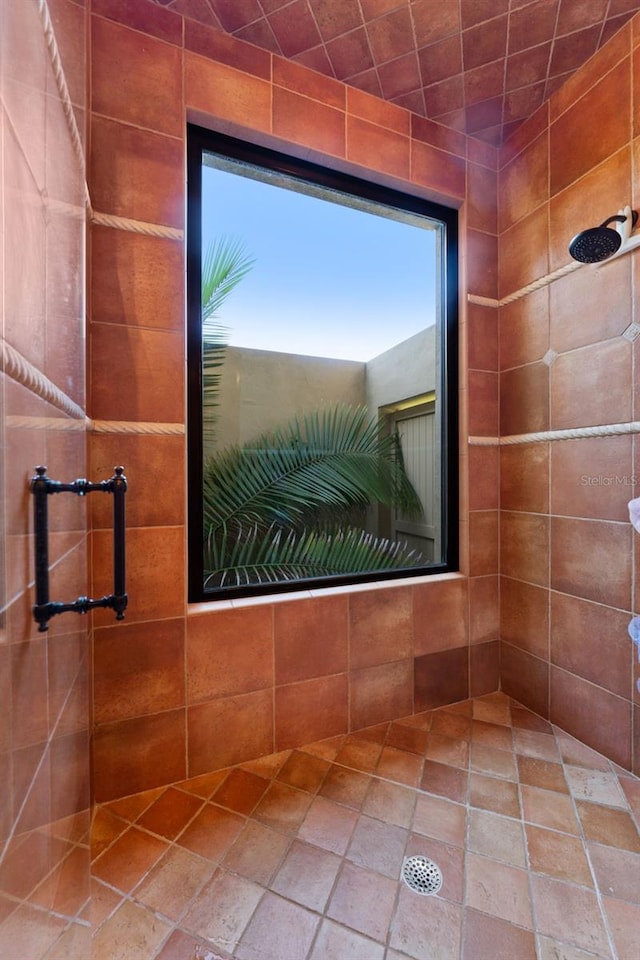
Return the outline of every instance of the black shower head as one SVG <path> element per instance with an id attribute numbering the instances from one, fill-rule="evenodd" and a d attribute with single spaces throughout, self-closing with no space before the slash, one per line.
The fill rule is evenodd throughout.
<path id="1" fill-rule="evenodd" d="M 625 215 L 619 214 L 609 218 L 599 226 L 582 231 L 573 238 L 569 246 L 569 252 L 575 260 L 585 263 L 596 263 L 607 259 L 618 251 L 622 243 L 623 238 L 621 233 L 616 229 L 611 228 L 607 225 L 615 221 L 623 223 L 628 219 Z M 632 211 L 632 228 L 636 224 L 638 217 L 637 211 Z"/>

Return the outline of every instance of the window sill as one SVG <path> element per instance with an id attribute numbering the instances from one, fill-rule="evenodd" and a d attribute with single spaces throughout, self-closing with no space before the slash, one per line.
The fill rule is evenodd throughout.
<path id="1" fill-rule="evenodd" d="M 305 599 L 310 599 L 335 595 L 346 595 L 377 590 L 389 590 L 405 586 L 416 586 L 428 583 L 439 583 L 445 581 L 466 579 L 465 575 L 459 572 L 448 572 L 439 574 L 377 581 L 364 583 L 313 589 L 308 591 L 293 591 L 289 593 L 262 594 L 254 597 L 240 597 L 233 600 L 225 599 L 192 603 L 187 606 L 187 617 L 247 607 L 263 606 Z"/>

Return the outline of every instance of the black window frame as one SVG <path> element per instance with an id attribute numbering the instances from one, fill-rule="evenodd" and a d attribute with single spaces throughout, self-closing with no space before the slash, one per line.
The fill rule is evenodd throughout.
<path id="1" fill-rule="evenodd" d="M 427 576 L 457 571 L 459 565 L 458 418 L 458 211 L 418 196 L 258 145 L 188 123 L 187 128 L 187 281 L 187 455 L 188 603 L 194 603 L 282 593 Z M 420 567 L 235 587 L 204 589 L 202 492 L 203 486 L 201 266 L 202 245 L 201 230 L 202 156 L 206 152 L 273 170 L 293 178 L 437 220 L 443 225 L 444 242 L 443 271 L 440 288 L 445 299 L 440 339 L 440 367 L 437 388 L 446 400 L 441 405 L 441 464 L 444 481 L 441 488 L 441 514 L 442 562 Z"/>

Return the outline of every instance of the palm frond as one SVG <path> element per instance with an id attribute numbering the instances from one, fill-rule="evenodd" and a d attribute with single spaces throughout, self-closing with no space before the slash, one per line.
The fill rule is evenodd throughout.
<path id="1" fill-rule="evenodd" d="M 241 241 L 222 237 L 208 247 L 202 266 L 201 300 L 202 335 L 203 415 L 203 440 L 206 447 L 215 445 L 215 410 L 218 405 L 220 378 L 219 369 L 224 362 L 226 347 L 228 340 L 228 328 L 220 323 L 216 315 L 224 301 L 252 267 L 255 261 L 245 254 Z"/>
<path id="2" fill-rule="evenodd" d="M 216 409 L 219 405 L 220 381 L 220 369 L 224 363 L 226 351 L 226 340 L 224 336 L 224 328 L 220 327 L 219 340 L 203 339 L 202 354 L 202 416 L 203 442 L 205 449 L 211 449 L 216 444 Z"/>
<path id="3" fill-rule="evenodd" d="M 226 529 L 229 524 L 255 524 L 265 528 L 273 522 L 296 527 L 307 521 L 315 522 L 317 510 L 344 511 L 356 506 L 376 503 L 391 504 L 402 498 L 404 508 L 418 514 L 421 510 L 420 502 L 408 478 L 396 459 L 394 438 L 382 433 L 365 408 L 340 405 L 296 419 L 281 429 L 262 436 L 250 445 L 230 447 L 214 455 L 206 464 L 203 487 L 205 523 L 211 533 Z"/>
<path id="4" fill-rule="evenodd" d="M 333 576 L 358 572 L 373 572 L 424 565 L 425 559 L 418 551 L 410 549 L 406 543 L 379 538 L 357 528 L 326 528 L 303 531 L 285 530 L 278 524 L 273 524 L 265 531 L 260 531 L 257 525 L 236 528 L 233 535 L 226 534 L 218 540 L 212 539 L 205 556 L 205 589 Z"/>
<path id="5" fill-rule="evenodd" d="M 245 253 L 242 242 L 237 239 L 222 237 L 208 247 L 202 266 L 202 312 L 203 332 L 206 337 L 206 323 L 215 315 L 226 298 L 250 270 L 256 261 Z"/>

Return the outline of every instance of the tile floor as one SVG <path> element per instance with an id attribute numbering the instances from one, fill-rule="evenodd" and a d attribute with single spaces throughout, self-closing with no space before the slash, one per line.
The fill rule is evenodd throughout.
<path id="1" fill-rule="evenodd" d="M 93 831 L 94 960 L 405 960 L 639 960 L 640 951 L 640 781 L 499 692 L 325 741 L 103 805 L 96 812 Z M 399 880 L 404 857 L 423 854 L 441 866 L 445 881 L 438 895 L 420 896 Z"/>

